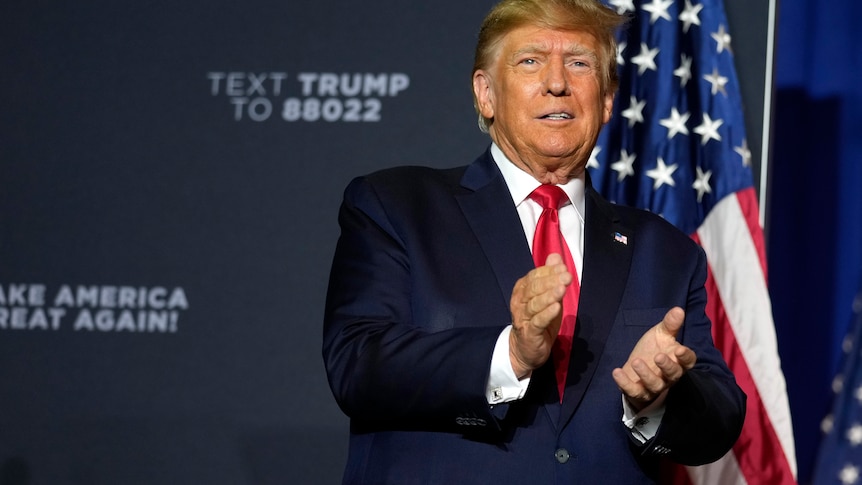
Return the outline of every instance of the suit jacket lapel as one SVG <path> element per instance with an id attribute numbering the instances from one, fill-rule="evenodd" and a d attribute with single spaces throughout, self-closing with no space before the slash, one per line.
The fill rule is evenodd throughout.
<path id="1" fill-rule="evenodd" d="M 532 257 L 516 209 L 504 180 L 491 156 L 489 150 L 467 168 L 461 181 L 461 186 L 469 190 L 456 196 L 463 213 L 480 244 L 494 272 L 507 309 L 514 283 L 533 268 Z"/>
<path id="2" fill-rule="evenodd" d="M 565 396 L 561 409 L 560 422 L 563 426 L 569 421 L 580 403 L 594 375 L 618 311 L 627 279 L 632 257 L 631 243 L 635 243 L 631 230 L 622 226 L 613 207 L 593 190 L 588 175 L 585 208 L 584 261 L 575 338 L 572 351 Z M 616 239 L 616 232 L 628 237 L 626 244 Z M 608 376 L 597 376 L 602 379 L 612 378 Z"/>

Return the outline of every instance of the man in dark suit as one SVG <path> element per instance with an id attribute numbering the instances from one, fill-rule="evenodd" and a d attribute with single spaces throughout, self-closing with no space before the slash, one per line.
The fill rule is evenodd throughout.
<path id="1" fill-rule="evenodd" d="M 594 0 L 503 0 L 487 16 L 480 32 L 473 75 L 474 96 L 481 127 L 489 132 L 493 145 L 469 166 L 445 170 L 411 167 L 389 169 L 354 180 L 346 190 L 339 218 L 342 230 L 333 263 L 326 306 L 323 353 L 330 384 L 338 404 L 351 419 L 349 454 L 344 484 L 438 484 L 652 483 L 659 478 L 662 457 L 690 466 L 716 460 L 731 448 L 741 430 L 746 400 L 712 341 L 705 305 L 706 260 L 702 249 L 657 215 L 608 203 L 592 189 L 585 167 L 602 126 L 609 121 L 617 82 L 614 33 L 624 19 Z M 566 244 L 557 252 L 540 256 L 544 207 L 534 199 L 533 190 L 563 193 L 561 206 L 550 209 Z"/>

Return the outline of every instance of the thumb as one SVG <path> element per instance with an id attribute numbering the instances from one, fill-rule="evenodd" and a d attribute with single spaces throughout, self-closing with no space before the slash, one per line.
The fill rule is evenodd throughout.
<path id="1" fill-rule="evenodd" d="M 675 338 L 683 324 L 685 313 L 680 307 L 672 307 L 666 314 L 661 323 L 664 330 L 669 334 Z"/>
<path id="2" fill-rule="evenodd" d="M 563 259 L 561 254 L 557 253 L 552 253 L 547 256 L 545 264 L 546 266 L 550 266 L 559 264 L 563 264 Z"/>

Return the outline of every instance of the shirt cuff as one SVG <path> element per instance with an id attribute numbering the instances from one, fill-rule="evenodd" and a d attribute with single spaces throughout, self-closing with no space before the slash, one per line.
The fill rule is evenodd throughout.
<path id="1" fill-rule="evenodd" d="M 667 390 L 658 396 L 655 401 L 636 414 L 624 396 L 622 396 L 623 410 L 624 411 L 622 420 L 626 427 L 628 427 L 633 437 L 642 444 L 651 439 L 655 436 L 660 425 L 665 411 L 665 401 Z"/>
<path id="2" fill-rule="evenodd" d="M 510 324 L 502 331 L 497 340 L 492 358 L 490 371 L 486 389 L 486 397 L 489 404 L 494 405 L 521 399 L 525 394 L 530 381 L 530 377 L 519 380 L 512 369 L 509 353 L 509 336 L 512 328 Z"/>

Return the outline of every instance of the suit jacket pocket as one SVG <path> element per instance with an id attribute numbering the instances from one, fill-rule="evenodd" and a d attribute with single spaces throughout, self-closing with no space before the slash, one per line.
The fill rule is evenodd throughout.
<path id="1" fill-rule="evenodd" d="M 669 309 L 670 308 L 652 308 L 648 309 L 632 309 L 623 311 L 624 322 L 626 326 L 633 326 L 652 327 L 661 321 Z"/>

